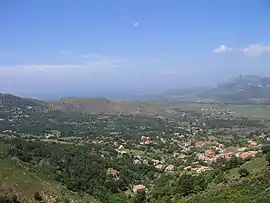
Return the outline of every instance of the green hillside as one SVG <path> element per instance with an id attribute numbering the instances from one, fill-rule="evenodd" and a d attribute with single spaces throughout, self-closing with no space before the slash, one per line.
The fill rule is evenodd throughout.
<path id="1" fill-rule="evenodd" d="M 84 194 L 75 193 L 67 190 L 65 187 L 53 181 L 48 180 L 44 180 L 44 179 L 34 174 L 26 169 L 15 166 L 7 160 L 2 159 L 0 162 L 0 183 L 1 191 L 0 195 L 2 198 L 6 196 L 8 197 L 16 194 L 19 200 L 23 202 L 27 201 L 28 202 L 34 202 L 34 193 L 39 192 L 44 199 L 56 199 L 60 202 L 69 201 L 85 203 L 85 202 L 94 203 L 99 201 L 94 200 L 91 196 Z"/>
<path id="2" fill-rule="evenodd" d="M 5 150 L 5 146 L 1 144 L 0 175 L 0 202 L 12 198 L 13 195 L 17 196 L 19 202 L 34 202 L 34 195 L 38 192 L 45 202 L 52 202 L 52 200 L 57 200 L 57 202 L 66 202 L 87 203 L 85 202 L 93 203 L 97 203 L 97 201 L 89 195 L 82 193 L 81 194 L 69 191 L 62 185 L 51 180 L 49 180 L 39 176 L 30 170 L 22 166 L 14 164 L 14 160 L 12 161 L 7 158 L 3 156 Z"/>
<path id="3" fill-rule="evenodd" d="M 241 203 L 270 203 L 270 168 L 264 158 L 264 157 L 249 161 L 242 166 L 240 168 L 246 168 L 250 174 L 246 177 L 240 177 L 238 172 L 239 168 L 236 168 L 232 169 L 226 173 L 223 181 L 218 184 L 215 184 L 207 190 L 197 194 L 188 198 L 187 203 L 214 203 L 218 202 L 221 203 L 230 203 L 234 202 Z"/>

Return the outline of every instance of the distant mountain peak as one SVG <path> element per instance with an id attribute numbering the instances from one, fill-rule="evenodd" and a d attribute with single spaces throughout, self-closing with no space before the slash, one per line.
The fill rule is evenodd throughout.
<path id="1" fill-rule="evenodd" d="M 219 84 L 214 88 L 209 88 L 204 90 L 198 91 L 200 89 L 194 90 L 190 90 L 188 95 L 184 94 L 184 91 L 168 95 L 176 101 L 189 102 L 201 102 L 230 103 L 257 103 L 266 104 L 270 103 L 270 77 L 266 77 L 255 75 L 247 74 L 243 74 L 224 82 Z"/>

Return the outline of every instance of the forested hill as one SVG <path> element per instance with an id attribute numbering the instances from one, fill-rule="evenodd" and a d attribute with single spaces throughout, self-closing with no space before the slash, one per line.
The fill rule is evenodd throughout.
<path id="1" fill-rule="evenodd" d="M 127 120 L 137 120 L 136 116 L 152 116 L 156 117 L 160 114 L 166 113 L 166 108 L 162 108 L 158 104 L 138 102 L 131 103 L 121 102 L 116 102 L 105 99 L 69 99 L 51 102 L 47 102 L 31 99 L 26 99 L 8 94 L 0 94 L 0 133 L 9 133 L 13 135 L 18 135 L 27 133 L 35 135 L 44 135 L 49 130 L 56 130 L 61 131 L 62 135 L 74 136 L 77 135 L 83 136 L 84 135 L 91 135 L 100 132 L 108 131 L 107 127 L 109 122 L 116 121 L 115 125 L 120 126 L 123 131 L 127 126 Z M 110 117 L 100 120 L 101 114 L 107 115 Z M 132 114 L 134 118 L 127 117 Z M 90 124 L 96 124 L 94 125 L 89 125 Z"/>
<path id="2" fill-rule="evenodd" d="M 70 98 L 58 100 L 50 101 L 44 101 L 28 98 L 23 98 L 10 94 L 0 94 L 0 111 L 10 112 L 19 111 L 17 110 L 26 111 L 58 111 L 67 112 L 90 113 L 97 113 L 116 114 L 120 113 L 129 114 L 167 114 L 166 107 L 154 102 L 140 101 L 132 101 L 128 102 L 122 101 L 115 101 L 109 100 L 105 98 Z"/>
<path id="3" fill-rule="evenodd" d="M 23 98 L 10 94 L 4 94 L 0 93 L 0 103 L 1 111 L 11 112 L 19 109 L 24 110 L 36 109 L 43 110 L 49 107 L 49 104 L 43 101 L 30 98 Z"/>

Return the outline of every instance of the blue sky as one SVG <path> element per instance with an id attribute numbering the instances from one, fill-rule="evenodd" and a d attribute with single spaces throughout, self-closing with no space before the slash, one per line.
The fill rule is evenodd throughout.
<path id="1" fill-rule="evenodd" d="M 1 28 L 0 43 L 0 91 L 13 93 L 25 96 L 47 97 L 76 96 L 104 96 L 115 93 L 138 92 L 148 93 L 164 91 L 168 89 L 183 86 L 212 85 L 242 73 L 266 75 L 270 76 L 270 26 L 270 3 L 266 0 L 149 0 L 117 0 L 113 1 L 103 0 L 26 0 L 22 1 L 12 0 L 2 0 L 0 4 L 0 24 Z"/>

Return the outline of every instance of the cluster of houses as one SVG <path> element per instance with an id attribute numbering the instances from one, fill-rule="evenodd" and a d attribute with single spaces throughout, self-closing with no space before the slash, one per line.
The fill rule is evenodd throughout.
<path id="1" fill-rule="evenodd" d="M 260 146 L 253 140 L 248 141 L 248 146 L 236 149 L 235 151 L 231 151 L 227 152 L 223 144 L 207 141 L 199 141 L 195 142 L 195 146 L 192 146 L 198 149 L 207 145 L 207 149 L 205 149 L 203 153 L 196 152 L 195 160 L 189 165 L 184 167 L 184 170 L 191 171 L 198 173 L 201 173 L 208 170 L 212 170 L 210 164 L 214 163 L 219 157 L 223 157 L 229 160 L 233 155 L 244 159 L 248 157 L 254 157 L 260 151 L 248 150 L 252 147 L 256 146 Z M 134 155 L 134 164 L 153 164 L 156 170 L 161 172 L 164 171 L 172 171 L 177 170 L 177 166 L 170 164 L 166 163 L 165 157 L 160 160 L 154 159 L 147 159 L 147 157 L 139 155 Z M 190 155 L 184 153 L 180 153 L 174 152 L 172 156 L 176 159 L 180 159 L 184 162 L 188 159 Z M 141 190 L 148 190 L 143 184 L 133 186 L 133 192 L 135 193 Z M 107 173 L 113 175 L 117 180 L 119 171 L 111 168 L 107 168 Z M 122 152 L 126 150 L 125 149 L 122 144 L 116 150 Z M 147 137 L 143 137 L 141 143 L 147 141 L 152 141 Z M 200 161 L 202 161 L 209 164 L 209 166 L 204 166 L 200 165 Z M 190 141 L 185 143 L 187 147 L 191 145 Z"/>
<path id="2" fill-rule="evenodd" d="M 228 159 L 229 159 L 233 156 L 239 157 L 243 159 L 256 156 L 260 151 L 251 150 L 252 147 L 261 147 L 255 141 L 251 140 L 248 141 L 248 145 L 245 147 L 239 148 L 232 151 L 227 151 L 223 144 L 218 143 L 213 141 L 197 141 L 192 143 L 191 141 L 182 141 L 178 141 L 181 148 L 182 153 L 176 152 L 173 153 L 173 159 L 180 159 L 184 164 L 191 155 L 192 154 L 186 153 L 191 149 L 193 149 L 195 156 L 194 161 L 189 165 L 183 164 L 185 170 L 190 170 L 195 172 L 200 173 L 207 170 L 211 170 L 211 167 L 201 166 L 198 161 L 202 161 L 205 163 L 210 165 L 215 162 L 218 158 L 222 157 Z M 169 162 L 166 162 L 166 155 L 161 160 L 153 159 L 149 159 L 151 158 L 139 155 L 134 155 L 134 164 L 145 164 L 149 165 L 149 163 L 153 164 L 156 170 L 161 171 L 172 171 L 177 169 L 177 166 Z M 156 141 L 151 141 L 150 137 L 142 136 L 141 138 L 140 145 L 157 144 Z M 126 149 L 121 145 L 116 149 L 120 154 L 128 153 Z M 170 139 L 160 138 L 160 142 L 166 143 Z M 201 148 L 205 148 L 204 152 L 199 152 Z M 178 137 L 183 138 L 182 134 L 177 136 Z"/>

